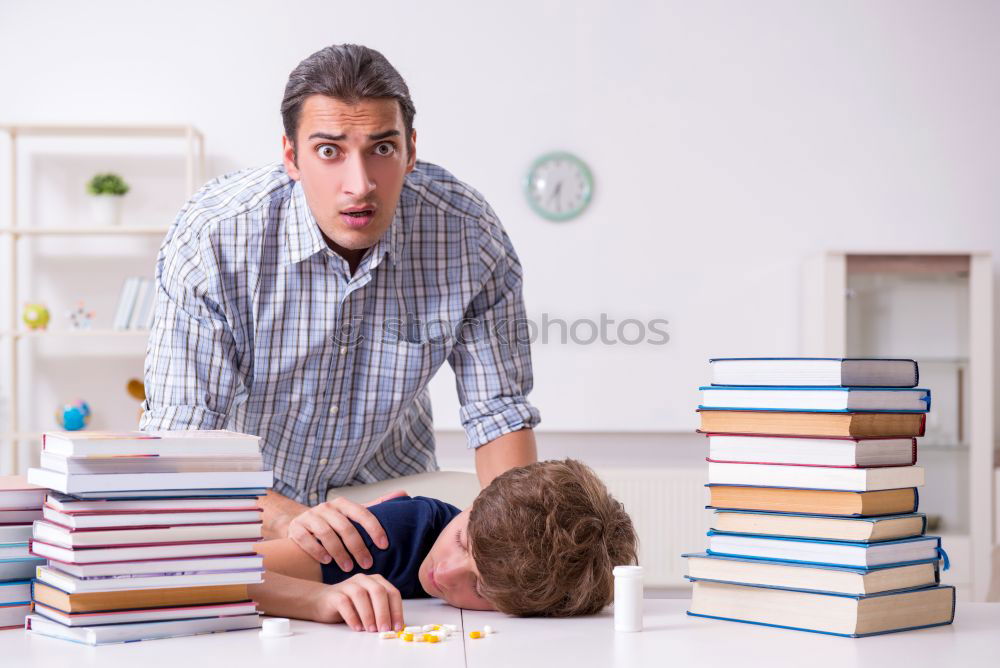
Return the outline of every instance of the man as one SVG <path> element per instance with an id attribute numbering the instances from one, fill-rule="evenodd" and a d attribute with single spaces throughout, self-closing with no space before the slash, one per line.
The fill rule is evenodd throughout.
<path id="1" fill-rule="evenodd" d="M 380 53 L 359 45 L 337 45 L 312 54 L 291 73 L 281 106 L 284 128 L 282 163 L 228 174 L 205 185 L 182 210 L 161 246 L 156 269 L 157 307 L 144 369 L 147 395 L 140 429 L 229 428 L 262 436 L 264 462 L 275 471 L 275 487 L 262 501 L 265 537 L 289 537 L 322 564 L 334 561 L 344 570 L 371 565 L 371 556 L 350 519 L 362 525 L 379 548 L 388 546 L 383 530 L 367 508 L 339 499 L 323 504 L 327 489 L 436 470 L 428 381 L 446 360 L 455 371 L 463 423 L 483 487 L 502 471 L 537 460 L 533 429 L 540 415 L 525 399 L 532 386 L 530 351 L 509 325 L 524 319 L 521 266 L 500 221 L 480 194 L 438 166 L 416 160 L 415 109 L 403 78 Z"/>

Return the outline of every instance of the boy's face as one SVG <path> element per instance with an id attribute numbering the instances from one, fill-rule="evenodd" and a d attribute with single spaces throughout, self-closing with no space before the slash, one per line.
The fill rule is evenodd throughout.
<path id="1" fill-rule="evenodd" d="M 422 587 L 430 595 L 444 600 L 455 607 L 477 610 L 494 610 L 492 604 L 478 594 L 479 574 L 471 553 L 467 530 L 470 509 L 466 509 L 453 519 L 440 534 L 418 570 L 418 577 Z"/>

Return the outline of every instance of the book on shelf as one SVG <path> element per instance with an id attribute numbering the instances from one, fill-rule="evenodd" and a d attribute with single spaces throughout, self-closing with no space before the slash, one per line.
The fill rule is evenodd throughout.
<path id="1" fill-rule="evenodd" d="M 259 539 L 243 540 L 220 540 L 177 543 L 162 543 L 136 546 L 94 547 L 84 548 L 55 545 L 32 539 L 29 548 L 31 554 L 37 557 L 75 564 L 86 564 L 174 558 L 188 558 L 252 554 Z M 34 574 L 34 565 L 44 562 L 40 559 L 31 559 L 32 565 L 28 570 L 28 578 Z"/>
<path id="2" fill-rule="evenodd" d="M 227 430 L 165 430 L 155 431 L 112 432 L 108 431 L 51 431 L 43 433 L 42 446 L 44 451 L 71 457 L 147 455 L 156 455 L 168 457 L 255 457 L 260 455 L 260 437 Z"/>
<path id="3" fill-rule="evenodd" d="M 69 514 L 47 507 L 43 511 L 44 519 L 51 523 L 71 529 L 116 528 L 120 529 L 141 527 L 195 525 L 211 525 L 256 522 L 262 521 L 262 509 L 209 512 L 179 512 L 145 511 L 121 513 L 107 513 Z"/>
<path id="4" fill-rule="evenodd" d="M 926 422 L 926 413 L 888 413 L 856 412 L 852 413 L 728 410 L 714 410 L 699 409 L 701 425 L 699 431 L 705 433 L 752 434 L 821 437 L 888 438 L 903 438 L 923 436 Z"/>
<path id="5" fill-rule="evenodd" d="M 936 561 L 941 558 L 940 538 L 935 536 L 924 536 L 872 543 L 854 543 L 813 539 L 734 534 L 710 531 L 707 554 L 806 563 L 817 565 L 869 567 L 895 565 L 931 560 Z"/>
<path id="6" fill-rule="evenodd" d="M 94 493 L 104 496 L 109 492 L 129 492 L 134 494 L 138 492 L 185 489 L 194 491 L 216 488 L 247 489 L 270 488 L 273 482 L 272 471 L 242 472 L 139 473 L 131 474 L 67 474 L 40 468 L 29 468 L 28 480 L 35 484 L 68 494 Z"/>
<path id="7" fill-rule="evenodd" d="M 105 592 L 134 590 L 202 586 L 217 586 L 233 584 L 255 584 L 263 581 L 263 569 L 254 569 L 235 571 L 177 572 L 124 576 L 107 576 L 82 578 L 45 566 L 39 566 L 36 571 L 36 582 L 42 582 L 69 594 L 89 592 Z"/>
<path id="8" fill-rule="evenodd" d="M 702 395 L 701 409 L 732 410 L 748 410 L 858 412 L 928 412 L 932 400 L 930 390 L 917 388 L 792 387 L 704 386 L 700 388 Z"/>
<path id="9" fill-rule="evenodd" d="M 262 534 L 262 522 L 258 519 L 253 522 L 213 524 L 158 526 L 149 526 L 137 528 L 104 528 L 70 529 L 43 520 L 35 523 L 33 532 L 34 540 L 61 547 L 73 548 L 80 547 L 102 547 L 121 546 L 140 547 L 158 543 L 176 543 L 210 541 L 259 539 Z"/>
<path id="10" fill-rule="evenodd" d="M 151 326 L 155 308 L 155 283 L 152 279 L 144 277 L 127 277 L 123 283 L 111 329 L 122 331 L 131 330 L 148 330 Z"/>
<path id="11" fill-rule="evenodd" d="M 914 465 L 917 461 L 917 446 L 915 438 L 868 438 L 862 439 L 846 437 L 808 438 L 778 435 L 706 434 L 709 444 L 709 461 L 836 467 L 869 467 Z"/>
<path id="12" fill-rule="evenodd" d="M 131 610 L 121 610 L 101 612 L 89 612 L 67 613 L 40 603 L 35 603 L 35 613 L 68 627 L 119 625 L 141 622 L 149 622 L 196 618 L 225 617 L 253 614 L 257 612 L 256 602 L 251 601 L 245 602 Z"/>
<path id="13" fill-rule="evenodd" d="M 168 572 L 182 572 L 263 569 L 263 557 L 254 553 L 234 556 L 218 556 L 199 558 L 174 558 L 138 561 L 112 562 L 85 564 L 66 563 L 50 559 L 48 566 L 78 578 L 156 574 Z"/>
<path id="14" fill-rule="evenodd" d="M 66 613 L 123 610 L 239 602 L 248 600 L 247 585 L 242 584 L 130 590 L 97 592 L 68 593 L 43 582 L 35 581 L 33 594 L 34 600 L 38 602 Z"/>
<path id="15" fill-rule="evenodd" d="M 851 491 L 869 491 L 917 487 L 924 484 L 924 469 L 919 466 L 909 466 L 866 468 L 841 468 L 764 464 L 708 462 L 708 480 L 710 484 L 759 486 Z"/>
<path id="16" fill-rule="evenodd" d="M 244 457 L 190 456 L 177 457 L 173 456 L 145 455 L 97 456 L 72 457 L 44 450 L 40 455 L 40 468 L 60 473 L 83 474 L 144 473 L 232 472 L 263 471 L 263 458 L 258 454 Z"/>
<path id="17" fill-rule="evenodd" d="M 139 278 L 137 277 L 127 277 L 123 282 L 112 326 L 113 330 L 126 330 L 134 307 Z"/>
<path id="18" fill-rule="evenodd" d="M 937 585 L 940 580 L 939 562 L 932 561 L 896 566 L 864 568 L 837 566 L 823 566 L 699 553 L 683 555 L 687 562 L 687 579 L 692 580 L 705 580 L 738 584 L 755 584 L 780 588 L 859 595 L 914 589 Z"/>
<path id="19" fill-rule="evenodd" d="M 861 492 L 750 486 L 718 485 L 709 484 L 710 508 L 728 510 L 752 510 L 769 512 L 840 516 L 867 516 L 896 515 L 914 513 L 918 510 L 919 498 L 917 488 L 909 488 Z"/>
<path id="20" fill-rule="evenodd" d="M 29 632 L 75 642 L 86 645 L 99 645 L 224 632 L 259 628 L 262 624 L 260 616 L 254 613 L 246 615 L 183 619 L 135 623 L 117 623 L 78 627 L 64 625 L 40 615 L 34 614 L 28 616 L 25 621 L 25 627 Z"/>
<path id="21" fill-rule="evenodd" d="M 852 637 L 859 637 L 950 624 L 954 618 L 955 588 L 941 585 L 910 591 L 851 596 L 837 593 L 822 593 L 780 589 L 757 585 L 694 581 L 689 615 Z"/>
<path id="22" fill-rule="evenodd" d="M 917 363 L 911 359 L 831 358 L 714 358 L 710 362 L 712 385 L 772 386 L 864 386 L 887 387 L 915 387 L 920 379 Z"/>
<path id="23" fill-rule="evenodd" d="M 866 518 L 862 517 L 840 517 L 727 510 L 717 510 L 713 514 L 710 524 L 711 529 L 719 532 L 823 539 L 856 542 L 879 542 L 923 535 L 926 529 L 926 516 L 921 513 Z"/>

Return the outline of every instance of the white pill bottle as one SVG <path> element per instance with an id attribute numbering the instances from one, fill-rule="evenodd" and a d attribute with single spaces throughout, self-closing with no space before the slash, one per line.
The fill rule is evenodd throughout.
<path id="1" fill-rule="evenodd" d="M 613 570 L 614 580 L 614 618 L 615 630 L 621 632 L 637 632 L 642 630 L 643 598 L 643 567 L 632 565 L 615 566 Z"/>

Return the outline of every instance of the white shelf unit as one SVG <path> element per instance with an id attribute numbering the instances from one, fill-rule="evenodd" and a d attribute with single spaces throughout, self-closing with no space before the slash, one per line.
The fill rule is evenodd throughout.
<path id="1" fill-rule="evenodd" d="M 147 331 L 97 329 L 31 331 L 22 328 L 19 308 L 23 285 L 19 285 L 19 240 L 44 237 L 82 238 L 163 236 L 167 231 L 167 226 L 148 226 L 126 225 L 101 227 L 89 226 L 33 226 L 21 224 L 19 209 L 19 143 L 22 139 L 36 137 L 79 138 L 124 138 L 147 139 L 163 138 L 179 140 L 183 146 L 185 190 L 190 196 L 206 178 L 204 135 L 192 125 L 93 125 L 71 124 L 0 124 L 0 133 L 6 133 L 8 141 L 8 226 L 0 228 L 0 238 L 8 237 L 6 265 L 6 281 L 9 294 L 7 330 L 0 330 L 0 339 L 6 347 L 10 363 L 3 373 L 5 377 L 3 387 L 7 393 L 7 422 L 0 433 L 0 466 L 13 474 L 23 468 L 19 455 L 21 442 L 36 442 L 40 432 L 21 424 L 19 395 L 23 378 L 20 372 L 18 346 L 21 341 L 65 338 L 127 340 L 149 336 Z"/>
<path id="2" fill-rule="evenodd" d="M 951 450 L 957 462 L 967 455 L 967 464 L 962 464 L 968 485 L 956 485 L 954 493 L 967 507 L 967 525 L 955 534 L 945 529 L 943 546 L 947 552 L 950 539 L 958 550 L 952 561 L 955 580 L 971 600 L 981 601 L 1000 596 L 1000 582 L 990 583 L 995 573 L 1000 573 L 1000 552 L 994 532 L 998 518 L 995 488 L 996 469 L 994 419 L 994 279 L 992 258 L 989 252 L 925 252 L 831 251 L 813 257 L 805 264 L 802 285 L 802 354 L 812 356 L 849 357 L 849 278 L 860 273 L 919 276 L 958 275 L 966 277 L 965 293 L 968 302 L 958 338 L 967 355 L 926 356 L 928 361 L 949 362 L 962 367 L 965 374 L 962 422 L 964 427 L 959 448 L 935 448 L 935 456 Z M 923 340 L 935 345 L 935 319 L 954 318 L 956 313 L 941 313 L 925 306 L 926 330 L 920 333 Z M 892 350 L 892 356 L 919 357 L 904 350 Z"/>

